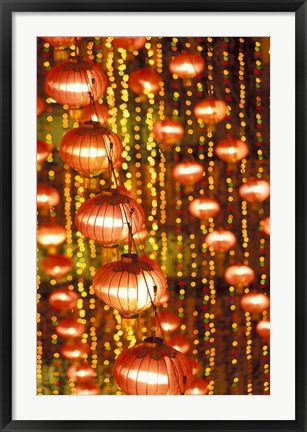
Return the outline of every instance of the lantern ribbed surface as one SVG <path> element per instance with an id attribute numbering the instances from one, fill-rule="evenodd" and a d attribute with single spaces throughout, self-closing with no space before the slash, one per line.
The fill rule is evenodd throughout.
<path id="1" fill-rule="evenodd" d="M 196 118 L 202 119 L 205 124 L 215 124 L 221 121 L 225 118 L 226 114 L 226 105 L 224 101 L 216 99 L 211 98 L 207 98 L 198 102 L 197 103 L 194 108 L 194 113 Z"/>
<path id="2" fill-rule="evenodd" d="M 247 182 L 242 184 L 239 188 L 239 194 L 241 198 L 249 202 L 261 202 L 267 199 L 270 195 L 270 183 L 267 181 L 262 179 L 251 178 Z"/>
<path id="3" fill-rule="evenodd" d="M 90 121 L 97 122 L 101 124 L 105 124 L 109 118 L 109 112 L 107 107 L 103 104 L 96 102 L 97 103 L 87 105 L 83 107 L 81 114 L 80 122 L 82 123 Z"/>
<path id="4" fill-rule="evenodd" d="M 157 93 L 160 89 L 160 83 L 161 79 L 158 73 L 151 69 L 138 69 L 140 70 L 133 71 L 130 75 L 129 79 L 128 84 L 132 91 L 139 95 L 151 93 Z"/>
<path id="5" fill-rule="evenodd" d="M 112 246 L 126 240 L 129 232 L 128 223 L 131 218 L 131 226 L 133 234 L 141 229 L 145 221 L 145 217 L 143 209 L 134 199 L 120 193 L 114 188 L 109 191 L 103 191 L 98 195 L 85 201 L 78 210 L 76 214 L 75 221 L 78 230 L 86 237 L 101 243 L 104 247 Z M 130 213 L 132 216 L 130 219 Z"/>
<path id="6" fill-rule="evenodd" d="M 239 287 L 246 287 L 251 284 L 254 280 L 256 276 L 254 270 L 248 266 L 244 265 L 236 264 L 238 265 L 233 265 L 228 267 L 225 272 L 224 276 L 226 281 L 231 285 L 233 285 Z"/>
<path id="7" fill-rule="evenodd" d="M 188 78 L 193 78 L 201 73 L 204 69 L 205 64 L 203 58 L 198 54 L 191 52 L 182 52 L 174 57 L 170 62 L 169 67 L 170 72 L 177 75 L 178 77 L 183 79 Z"/>
<path id="8" fill-rule="evenodd" d="M 189 204 L 188 208 L 191 215 L 200 219 L 206 219 L 210 217 L 213 217 L 220 212 L 220 206 L 218 202 L 218 201 L 213 198 L 201 197 L 197 197 L 199 198 L 194 198 Z"/>
<path id="9" fill-rule="evenodd" d="M 114 378 L 117 384 L 126 395 L 174 395 L 183 394 L 191 381 L 192 375 L 192 369 L 188 359 L 182 354 L 171 347 L 164 344 L 162 339 L 158 338 L 147 338 L 143 343 L 122 352 L 116 360 L 113 370 Z"/>
<path id="10" fill-rule="evenodd" d="M 109 157 L 112 162 L 114 167 L 118 165 L 123 149 L 122 143 L 118 135 L 96 122 L 88 121 L 81 126 L 72 129 L 65 133 L 62 139 L 60 147 L 60 155 L 63 161 L 69 165 L 73 169 L 77 171 L 85 177 L 91 177 L 99 175 L 101 172 L 110 170 Z"/>
<path id="11" fill-rule="evenodd" d="M 205 242 L 209 245 L 207 246 L 212 247 L 218 252 L 223 252 L 227 251 L 232 248 L 235 244 L 236 242 L 236 237 L 231 231 L 220 228 L 216 230 L 215 230 L 210 233 L 205 237 Z"/>
<path id="12" fill-rule="evenodd" d="M 157 140 L 164 144 L 174 144 L 182 139 L 184 132 L 184 128 L 182 124 L 178 121 L 170 118 L 165 118 L 154 123 L 153 128 L 153 134 Z"/>
<path id="13" fill-rule="evenodd" d="M 205 171 L 203 164 L 199 162 L 190 160 L 184 160 L 174 165 L 172 172 L 173 178 L 181 184 L 189 186 L 193 185 L 199 181 L 202 178 Z"/>
<path id="14" fill-rule="evenodd" d="M 90 104 L 90 93 L 92 94 L 93 100 L 98 100 L 103 94 L 107 87 L 107 79 L 104 73 L 97 64 L 94 63 L 87 59 L 75 58 L 77 59 L 70 59 L 62 62 L 53 67 L 48 74 L 45 81 L 45 93 L 62 105 L 68 105 L 72 108 L 76 108 Z"/>
<path id="15" fill-rule="evenodd" d="M 227 138 L 219 142 L 215 147 L 215 151 L 218 158 L 228 163 L 234 163 L 239 161 L 246 157 L 249 153 L 249 149 L 246 143 L 229 135 L 228 134 Z"/>
<path id="16" fill-rule="evenodd" d="M 123 254 L 120 260 L 108 263 L 99 268 L 94 277 L 93 282 L 93 287 L 97 296 L 108 305 L 118 310 L 123 317 L 130 317 L 136 315 L 152 306 L 152 302 L 156 303 L 165 293 L 167 286 L 166 278 L 161 270 L 138 258 L 136 254 Z"/>

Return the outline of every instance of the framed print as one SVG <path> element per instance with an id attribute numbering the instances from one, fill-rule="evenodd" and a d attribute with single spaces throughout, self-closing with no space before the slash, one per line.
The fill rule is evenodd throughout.
<path id="1" fill-rule="evenodd" d="M 235 2 L 205 1 L 188 3 L 132 2 L 2 2 L 1 101 L 2 140 L 1 145 L 1 347 L 1 430 L 36 430 L 289 430 L 305 431 L 305 191 L 305 158 L 306 2 Z"/>

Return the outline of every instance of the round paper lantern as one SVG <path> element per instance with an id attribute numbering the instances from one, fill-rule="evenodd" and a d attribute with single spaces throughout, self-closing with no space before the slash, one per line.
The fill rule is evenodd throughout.
<path id="1" fill-rule="evenodd" d="M 129 232 L 127 221 L 131 222 L 132 233 L 139 231 L 143 225 L 145 220 L 145 216 L 142 207 L 134 200 L 125 195 L 121 194 L 114 188 L 109 191 L 103 191 L 98 195 L 85 201 L 80 207 L 76 214 L 75 222 L 78 229 L 85 237 L 95 240 L 106 247 L 114 245 L 127 239 Z"/>
<path id="2" fill-rule="evenodd" d="M 190 52 L 183 52 L 173 57 L 169 64 L 169 69 L 172 74 L 176 74 L 180 78 L 184 79 L 189 78 L 193 78 L 203 72 L 205 63 L 202 57 L 198 54 Z"/>
<path id="3" fill-rule="evenodd" d="M 226 105 L 224 101 L 216 99 L 211 98 L 207 98 L 196 103 L 194 110 L 195 117 L 202 120 L 206 124 L 215 124 L 221 121 L 225 118 L 226 114 Z"/>
<path id="4" fill-rule="evenodd" d="M 177 163 L 172 170 L 172 174 L 175 180 L 184 185 L 190 186 L 196 183 L 202 178 L 205 171 L 204 166 L 202 163 L 195 161 L 188 160 L 184 160 L 184 161 Z"/>
<path id="5" fill-rule="evenodd" d="M 243 295 L 240 302 L 242 308 L 246 311 L 252 313 L 260 313 L 267 309 L 269 309 L 268 308 L 270 304 L 270 300 L 268 296 L 263 293 L 256 291 L 252 291 L 247 294 Z"/>
<path id="6" fill-rule="evenodd" d="M 256 328 L 256 333 L 264 339 L 268 339 L 270 336 L 270 320 L 261 320 L 257 323 Z"/>
<path id="7" fill-rule="evenodd" d="M 60 147 L 60 155 L 63 161 L 69 165 L 73 169 L 77 171 L 85 177 L 91 177 L 99 175 L 101 172 L 110 170 L 109 158 L 114 166 L 119 160 L 123 150 L 122 143 L 118 135 L 96 122 L 88 121 L 81 126 L 71 129 L 63 136 Z"/>
<path id="8" fill-rule="evenodd" d="M 151 93 L 157 93 L 160 89 L 160 85 L 161 79 L 158 73 L 153 70 L 149 69 L 140 69 L 131 73 L 129 79 L 128 84 L 132 91 L 139 95 Z"/>
<path id="9" fill-rule="evenodd" d="M 88 382 L 86 383 L 79 384 L 75 386 L 75 391 L 76 395 L 100 395 L 101 393 L 100 388 L 97 384 Z"/>
<path id="10" fill-rule="evenodd" d="M 63 319 L 59 320 L 58 324 L 55 328 L 56 332 L 60 337 L 67 338 L 74 338 L 81 337 L 85 331 L 85 325 L 79 322 L 78 319 L 74 318 L 65 318 L 67 319 Z"/>
<path id="11" fill-rule="evenodd" d="M 59 310 L 70 310 L 75 308 L 77 304 L 77 302 L 79 298 L 78 294 L 74 291 L 69 290 L 66 288 L 60 288 L 52 291 L 48 299 L 49 303 L 54 309 Z"/>
<path id="12" fill-rule="evenodd" d="M 163 334 L 166 332 L 172 332 L 179 328 L 180 324 L 180 320 L 178 316 L 174 313 L 166 311 L 161 312 L 157 314 L 156 322 L 156 326 L 158 331 Z"/>
<path id="13" fill-rule="evenodd" d="M 47 143 L 41 141 L 37 141 L 37 162 L 38 164 L 42 164 L 45 160 L 46 161 L 50 153 L 50 148 Z"/>
<path id="14" fill-rule="evenodd" d="M 73 44 L 75 38 L 67 36 L 68 37 L 42 37 L 42 39 L 43 39 L 47 42 L 53 47 L 58 48 L 64 47 L 68 47 L 72 44 Z"/>
<path id="15" fill-rule="evenodd" d="M 215 150 L 217 157 L 225 162 L 230 163 L 234 163 L 239 161 L 246 157 L 249 153 L 249 149 L 246 143 L 238 139 L 234 138 L 230 135 L 228 135 L 227 138 L 221 141 L 216 145 Z"/>
<path id="16" fill-rule="evenodd" d="M 165 293 L 161 298 L 157 300 L 157 306 L 162 306 L 170 300 L 170 293 L 168 289 L 166 289 Z"/>
<path id="17" fill-rule="evenodd" d="M 179 121 L 168 118 L 154 122 L 153 129 L 153 133 L 156 139 L 162 143 L 168 145 L 173 144 L 181 140 L 184 134 L 184 127 Z"/>
<path id="18" fill-rule="evenodd" d="M 208 392 L 208 383 L 206 380 L 199 378 L 193 378 L 185 393 L 187 395 L 206 395 Z"/>
<path id="19" fill-rule="evenodd" d="M 43 98 L 39 96 L 37 96 L 37 116 L 40 116 L 44 111 L 46 106 L 45 102 Z"/>
<path id="20" fill-rule="evenodd" d="M 189 361 L 192 368 L 192 373 L 193 375 L 197 375 L 200 371 L 201 370 L 201 366 L 199 362 L 194 358 L 189 358 Z"/>
<path id="21" fill-rule="evenodd" d="M 123 254 L 120 260 L 108 263 L 99 268 L 94 277 L 93 282 L 93 287 L 97 296 L 108 305 L 115 309 L 117 309 L 122 316 L 127 318 L 136 315 L 152 306 L 152 302 L 155 302 L 164 295 L 167 285 L 166 279 L 162 271 L 139 259 L 136 254 Z"/>
<path id="22" fill-rule="evenodd" d="M 119 355 L 114 364 L 113 373 L 115 381 L 125 394 L 130 395 L 172 395 L 183 394 L 191 381 L 192 375 L 191 367 L 187 358 L 179 352 L 171 347 L 164 344 L 162 339 L 158 338 L 146 338 L 144 342 L 132 348 L 125 350 Z"/>
<path id="23" fill-rule="evenodd" d="M 231 285 L 233 285 L 239 287 L 246 287 L 252 283 L 254 281 L 255 277 L 255 273 L 251 267 L 243 265 L 232 265 L 227 268 L 224 275 L 226 281 Z"/>
<path id="24" fill-rule="evenodd" d="M 120 48 L 124 49 L 128 51 L 137 51 L 143 47 L 144 47 L 146 42 L 146 38 L 144 37 L 114 37 L 112 41 L 112 45 L 116 48 L 118 49 Z"/>
<path id="25" fill-rule="evenodd" d="M 270 217 L 266 217 L 263 221 L 263 231 L 266 235 L 270 236 Z"/>
<path id="26" fill-rule="evenodd" d="M 170 345 L 175 349 L 183 354 L 186 354 L 190 349 L 190 344 L 187 340 L 184 335 L 180 333 L 180 334 L 172 336 L 169 345 Z"/>
<path id="27" fill-rule="evenodd" d="M 81 123 L 87 122 L 88 121 L 97 122 L 101 124 L 102 124 L 106 123 L 110 116 L 109 115 L 108 109 L 104 104 L 96 103 L 98 102 L 91 104 L 84 106 L 84 107 L 81 113 L 81 117 L 80 119 Z"/>
<path id="28" fill-rule="evenodd" d="M 234 234 L 230 231 L 220 228 L 216 230 L 215 230 L 207 235 L 205 238 L 205 242 L 207 243 L 209 247 L 213 247 L 215 251 L 220 252 L 224 252 L 229 250 L 234 246 L 236 242 L 236 238 Z"/>
<path id="29" fill-rule="evenodd" d="M 260 179 L 252 178 L 247 181 L 247 182 L 242 184 L 239 188 L 239 194 L 241 198 L 249 202 L 262 202 L 270 196 L 270 185 L 268 181 Z"/>
<path id="30" fill-rule="evenodd" d="M 143 227 L 133 235 L 134 242 L 138 245 L 143 243 L 147 237 L 149 233 L 146 227 L 144 225 Z"/>
<path id="31" fill-rule="evenodd" d="M 97 375 L 94 369 L 86 362 L 82 362 L 82 363 L 78 365 L 74 365 L 74 364 L 69 367 L 67 371 L 67 375 L 69 379 L 72 379 L 78 383 L 83 383 L 91 381 Z"/>
<path id="32" fill-rule="evenodd" d="M 76 108 L 90 104 L 90 93 L 95 101 L 99 99 L 107 88 L 107 79 L 105 75 L 98 65 L 87 59 L 75 58 L 69 58 L 71 59 L 59 63 L 52 68 L 48 74 L 45 81 L 45 93 L 62 105 L 68 105 L 72 108 Z"/>
<path id="33" fill-rule="evenodd" d="M 213 198 L 209 198 L 201 196 L 202 197 L 195 198 L 190 202 L 188 208 L 191 215 L 197 218 L 202 219 L 207 219 L 211 217 L 213 217 L 218 214 L 220 210 L 220 206 L 218 202 Z"/>
<path id="34" fill-rule="evenodd" d="M 66 231 L 65 227 L 62 226 L 54 223 L 47 223 L 39 226 L 37 232 L 37 241 L 40 245 L 45 246 L 57 246 L 65 242 L 66 238 Z"/>
<path id="35" fill-rule="evenodd" d="M 49 207 L 53 207 L 57 205 L 60 201 L 60 195 L 57 189 L 53 187 L 43 184 L 39 184 L 37 187 L 37 207 L 38 209 L 45 208 L 49 209 Z"/>
<path id="36" fill-rule="evenodd" d="M 81 341 L 77 340 L 73 340 L 71 341 L 66 343 L 62 346 L 60 351 L 63 357 L 69 360 L 79 360 L 84 356 L 82 355 L 88 354 L 90 350 L 90 346 L 86 343 L 82 343 Z"/>
<path id="37" fill-rule="evenodd" d="M 72 270 L 73 264 L 71 259 L 65 256 L 61 255 L 49 255 L 51 256 L 47 256 L 42 262 L 42 266 L 41 264 L 42 269 L 46 274 L 55 278 L 61 278 Z"/>

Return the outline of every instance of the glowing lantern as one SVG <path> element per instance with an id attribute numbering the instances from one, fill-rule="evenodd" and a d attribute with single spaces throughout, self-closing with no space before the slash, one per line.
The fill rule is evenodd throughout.
<path id="1" fill-rule="evenodd" d="M 266 235 L 270 236 L 270 217 L 266 217 L 263 221 L 263 231 Z"/>
<path id="2" fill-rule="evenodd" d="M 97 384 L 88 382 L 87 383 L 77 384 L 79 385 L 75 386 L 75 391 L 76 395 L 100 395 L 101 393 L 100 388 Z"/>
<path id="3" fill-rule="evenodd" d="M 90 104 L 90 93 L 92 96 L 93 100 L 98 100 L 107 88 L 107 79 L 105 75 L 98 65 L 87 59 L 75 58 L 70 59 L 59 63 L 51 69 L 46 78 L 45 83 L 45 93 L 62 105 L 67 105 L 71 108 L 78 108 Z"/>
<path id="4" fill-rule="evenodd" d="M 190 186 L 196 183 L 202 178 L 205 171 L 203 164 L 196 161 L 186 160 L 175 164 L 175 165 L 172 171 L 172 174 L 175 180 L 184 185 Z"/>
<path id="5" fill-rule="evenodd" d="M 121 315 L 127 318 L 136 315 L 152 306 L 152 302 L 155 302 L 164 295 L 167 285 L 166 279 L 162 271 L 139 259 L 136 254 L 123 254 L 120 260 L 108 263 L 102 266 L 96 273 L 93 280 L 93 287 L 97 296 L 108 305 L 118 310 Z"/>
<path id="6" fill-rule="evenodd" d="M 37 99 L 37 116 L 39 116 L 44 112 L 45 108 L 46 107 L 45 102 L 43 98 L 38 96 Z"/>
<path id="7" fill-rule="evenodd" d="M 43 39 L 47 42 L 53 47 L 57 48 L 66 47 L 70 46 L 74 41 L 74 39 L 76 38 L 67 36 L 68 37 L 42 37 L 42 39 Z"/>
<path id="8" fill-rule="evenodd" d="M 102 124 L 106 123 L 110 116 L 109 115 L 108 108 L 103 104 L 95 103 L 93 104 L 85 105 L 82 111 L 80 121 L 84 123 L 88 121 L 97 122 L 101 124 Z"/>
<path id="9" fill-rule="evenodd" d="M 101 126 L 98 122 L 89 121 L 78 127 L 72 129 L 65 133 L 62 139 L 60 147 L 60 155 L 63 161 L 69 165 L 73 169 L 77 171 L 85 177 L 90 177 L 99 175 L 103 171 L 110 170 L 109 157 L 114 166 L 117 163 L 121 156 L 123 149 L 121 140 L 114 132 Z"/>
<path id="10" fill-rule="evenodd" d="M 225 118 L 226 114 L 226 104 L 221 100 L 211 98 L 207 98 L 198 102 L 197 103 L 194 108 L 194 113 L 196 118 L 200 119 L 206 124 L 212 125 L 217 123 L 221 121 Z"/>
<path id="11" fill-rule="evenodd" d="M 153 133 L 156 139 L 162 143 L 168 145 L 173 144 L 179 141 L 183 137 L 184 133 L 184 127 L 179 121 L 168 118 L 163 119 L 165 120 L 160 120 L 154 123 L 153 129 Z"/>
<path id="12" fill-rule="evenodd" d="M 129 79 L 128 84 L 132 91 L 139 95 L 153 93 L 157 93 L 160 89 L 160 85 L 161 79 L 158 73 L 153 70 L 149 69 L 140 69 L 131 73 Z"/>
<path id="13" fill-rule="evenodd" d="M 46 274 L 55 278 L 61 278 L 72 270 L 73 264 L 71 259 L 65 256 L 61 255 L 51 255 L 46 257 L 43 261 L 41 265 L 42 269 Z"/>
<path id="14" fill-rule="evenodd" d="M 85 237 L 95 240 L 106 247 L 111 246 L 123 241 L 127 238 L 129 233 L 128 222 L 131 223 L 132 233 L 139 231 L 144 223 L 145 217 L 142 207 L 134 200 L 125 195 L 120 194 L 115 188 L 108 191 L 103 191 L 98 195 L 84 202 L 78 210 L 76 214 L 75 222 L 78 229 Z"/>
<path id="15" fill-rule="evenodd" d="M 250 178 L 247 182 L 242 184 L 239 188 L 239 194 L 241 198 L 249 202 L 262 202 L 270 196 L 270 186 L 269 182 L 261 179 Z"/>
<path id="16" fill-rule="evenodd" d="M 270 304 L 270 300 L 268 296 L 263 293 L 256 291 L 252 291 L 247 294 L 243 295 L 240 302 L 242 308 L 246 311 L 252 313 L 260 313 L 268 308 Z"/>
<path id="17" fill-rule="evenodd" d="M 57 246 L 63 243 L 66 239 L 66 231 L 65 227 L 62 226 L 54 223 L 46 223 L 48 224 L 43 224 L 38 228 L 37 233 L 37 241 L 40 245 L 45 246 Z"/>
<path id="18" fill-rule="evenodd" d="M 216 145 L 215 150 L 217 157 L 227 163 L 234 163 L 239 161 L 246 157 L 249 153 L 249 149 L 246 143 L 238 139 L 234 138 L 230 135 L 228 135 L 227 138 L 221 141 Z"/>
<path id="19" fill-rule="evenodd" d="M 60 288 L 52 291 L 50 295 L 48 300 L 50 305 L 55 309 L 58 310 L 67 310 L 74 309 L 76 306 L 79 298 L 78 294 L 74 291 L 69 290 L 66 288 Z"/>
<path id="20" fill-rule="evenodd" d="M 185 393 L 187 395 L 206 395 L 208 392 L 208 382 L 200 378 L 193 378 Z"/>
<path id="21" fill-rule="evenodd" d="M 43 184 L 39 184 L 37 187 L 37 208 L 47 208 L 56 206 L 59 203 L 60 199 L 60 195 L 58 191 L 58 190 L 53 187 Z"/>
<path id="22" fill-rule="evenodd" d="M 140 230 L 135 233 L 133 237 L 134 241 L 137 245 L 143 243 L 147 237 L 149 232 L 145 226 L 142 226 Z"/>
<path id="23" fill-rule="evenodd" d="M 112 45 L 116 48 L 118 49 L 120 48 L 124 49 L 128 51 L 137 51 L 142 48 L 145 44 L 146 42 L 146 38 L 144 37 L 114 37 L 112 41 Z"/>
<path id="24" fill-rule="evenodd" d="M 207 218 L 213 217 L 218 214 L 220 210 L 220 206 L 216 199 L 211 198 L 207 198 L 202 196 L 198 198 L 194 198 L 189 204 L 188 208 L 191 215 L 202 220 L 209 219 Z"/>
<path id="25" fill-rule="evenodd" d="M 115 381 L 125 394 L 130 395 L 172 395 L 183 394 L 191 381 L 192 375 L 191 367 L 187 358 L 179 352 L 169 346 L 164 344 L 162 339 L 158 338 L 146 338 L 144 342 L 132 348 L 125 350 L 119 355 L 114 364 L 113 373 Z"/>
<path id="26" fill-rule="evenodd" d="M 157 305 L 158 306 L 162 306 L 170 300 L 170 293 L 168 289 L 166 289 L 165 293 L 159 300 L 158 298 Z"/>
<path id="27" fill-rule="evenodd" d="M 89 344 L 85 343 L 80 342 L 82 341 L 77 340 L 73 340 L 69 342 L 68 342 L 61 347 L 61 353 L 63 357 L 69 360 L 80 360 L 84 355 L 89 353 L 90 349 L 90 348 Z"/>
<path id="28" fill-rule="evenodd" d="M 230 231 L 220 228 L 210 233 L 205 237 L 205 241 L 208 245 L 209 247 L 213 247 L 215 251 L 220 252 L 224 252 L 229 250 L 234 246 L 236 242 L 236 238 L 234 234 Z"/>
<path id="29" fill-rule="evenodd" d="M 255 277 L 255 273 L 251 267 L 243 265 L 232 265 L 227 268 L 224 275 L 226 281 L 231 285 L 233 285 L 239 287 L 246 287 L 252 283 L 254 281 Z"/>
<path id="30" fill-rule="evenodd" d="M 183 354 L 185 354 L 189 351 L 190 347 L 190 344 L 184 336 L 184 335 L 180 333 L 180 334 L 172 336 L 169 344 L 175 349 Z"/>
<path id="31" fill-rule="evenodd" d="M 41 141 L 37 141 L 37 162 L 38 164 L 42 164 L 48 157 L 50 153 L 50 148 L 47 143 Z"/>
<path id="32" fill-rule="evenodd" d="M 180 320 L 178 316 L 174 313 L 172 313 L 167 311 L 163 311 L 157 314 L 156 322 L 157 330 L 162 334 L 164 334 L 164 332 L 172 332 L 176 330 L 180 325 Z"/>
<path id="33" fill-rule="evenodd" d="M 189 358 L 189 361 L 192 368 L 192 373 L 193 375 L 197 375 L 200 371 L 201 370 L 201 366 L 199 362 L 194 358 Z"/>
<path id="34" fill-rule="evenodd" d="M 86 362 L 82 362 L 82 363 L 78 365 L 74 365 L 74 364 L 69 367 L 67 371 L 67 375 L 69 379 L 72 379 L 78 383 L 84 383 L 92 380 L 97 375 L 94 369 Z"/>
<path id="35" fill-rule="evenodd" d="M 204 69 L 205 64 L 203 58 L 198 54 L 190 52 L 182 52 L 174 57 L 169 64 L 169 69 L 172 74 L 176 74 L 180 78 L 184 79 L 189 78 L 193 78 L 201 73 Z"/>
<path id="36" fill-rule="evenodd" d="M 74 338 L 81 337 L 82 335 L 85 331 L 85 325 L 79 322 L 78 319 L 72 318 L 66 318 L 68 319 L 64 319 L 60 320 L 55 328 L 56 332 L 60 337 L 67 338 Z"/>
<path id="37" fill-rule="evenodd" d="M 267 339 L 270 337 L 270 320 L 261 320 L 257 323 L 256 327 L 256 331 L 259 336 L 266 340 Z"/>

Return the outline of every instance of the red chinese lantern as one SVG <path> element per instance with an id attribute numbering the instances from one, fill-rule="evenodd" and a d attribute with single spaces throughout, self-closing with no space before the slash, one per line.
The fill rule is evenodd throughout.
<path id="1" fill-rule="evenodd" d="M 234 246 L 236 242 L 236 238 L 234 234 L 230 231 L 220 228 L 210 233 L 205 237 L 205 241 L 208 245 L 210 247 L 214 248 L 215 251 L 220 252 L 224 252 L 229 250 Z"/>
<path id="2" fill-rule="evenodd" d="M 186 354 L 190 349 L 190 344 L 183 334 L 180 333 L 180 334 L 172 336 L 169 345 L 170 345 L 175 349 L 183 354 Z"/>
<path id="3" fill-rule="evenodd" d="M 192 373 L 193 375 L 197 375 L 200 371 L 201 370 L 201 366 L 199 362 L 194 358 L 189 358 L 189 361 L 192 368 Z"/>
<path id="4" fill-rule="evenodd" d="M 67 318 L 59 321 L 55 329 L 58 336 L 65 338 L 74 338 L 81 337 L 85 331 L 85 325 L 78 321 L 78 319 L 74 318 Z"/>
<path id="5" fill-rule="evenodd" d="M 65 256 L 61 255 L 51 255 L 46 257 L 43 261 L 41 265 L 42 269 L 46 274 L 55 278 L 61 278 L 72 270 L 73 264 L 71 259 Z"/>
<path id="6" fill-rule="evenodd" d="M 40 245 L 45 246 L 57 246 L 65 242 L 66 238 L 66 231 L 65 227 L 62 226 L 54 223 L 47 223 L 39 226 L 37 232 L 37 241 Z"/>
<path id="7" fill-rule="evenodd" d="M 94 369 L 86 362 L 82 362 L 82 363 L 78 365 L 74 365 L 74 364 L 69 367 L 67 371 L 67 375 L 69 379 L 72 379 L 78 383 L 83 383 L 91 381 L 97 375 Z"/>
<path id="8" fill-rule="evenodd" d="M 153 133 L 156 139 L 162 143 L 168 145 L 170 145 L 180 141 L 184 134 L 184 127 L 179 121 L 168 118 L 163 119 L 165 120 L 160 120 L 154 123 L 153 128 Z"/>
<path id="9" fill-rule="evenodd" d="M 256 291 L 252 291 L 247 294 L 243 295 L 240 302 L 242 308 L 246 311 L 252 313 L 260 313 L 267 309 L 269 309 L 268 308 L 270 304 L 270 300 L 268 296 L 263 293 Z"/>
<path id="10" fill-rule="evenodd" d="M 164 344 L 162 339 L 158 338 L 146 338 L 144 342 L 132 348 L 123 351 L 117 358 L 113 370 L 114 380 L 126 395 L 171 395 L 183 394 L 191 381 L 192 375 L 191 367 L 187 358 L 179 352 L 171 347 Z"/>
<path id="11" fill-rule="evenodd" d="M 169 69 L 172 74 L 176 74 L 180 78 L 184 79 L 189 78 L 193 78 L 201 73 L 204 69 L 205 64 L 203 58 L 198 54 L 190 52 L 183 52 L 173 57 L 169 64 Z"/>
<path id="12" fill-rule="evenodd" d="M 71 108 L 78 108 L 89 104 L 92 96 L 93 100 L 98 100 L 107 88 L 107 79 L 105 75 L 98 65 L 87 59 L 75 58 L 70 58 L 70 59 L 57 64 L 51 69 L 46 78 L 45 83 L 45 93 L 62 105 L 67 105 Z"/>
<path id="13" fill-rule="evenodd" d="M 76 395 L 100 395 L 101 393 L 100 388 L 97 384 L 88 382 L 87 383 L 77 384 L 79 385 L 75 386 L 75 391 Z"/>
<path id="14" fill-rule="evenodd" d="M 197 218 L 204 220 L 214 216 L 218 214 L 220 210 L 220 206 L 218 202 L 213 198 L 209 198 L 202 196 L 201 197 L 195 198 L 190 202 L 188 208 L 191 215 Z"/>
<path id="15" fill-rule="evenodd" d="M 233 285 L 239 287 L 246 287 L 252 283 L 254 281 L 255 277 L 255 273 L 252 268 L 248 266 L 238 264 L 240 265 L 233 265 L 228 267 L 225 272 L 224 276 L 226 281 L 231 285 Z"/>
<path id="16" fill-rule="evenodd" d="M 66 288 L 60 288 L 52 291 L 50 295 L 48 300 L 50 305 L 55 309 L 58 310 L 70 310 L 75 308 L 77 304 L 77 302 L 79 298 L 78 294 L 74 291 L 69 290 Z"/>
<path id="17" fill-rule="evenodd" d="M 174 313 L 166 311 L 161 311 L 163 312 L 158 313 L 156 319 L 156 326 L 158 331 L 162 334 L 166 332 L 172 332 L 179 328 L 180 324 L 180 320 L 178 316 Z"/>
<path id="18" fill-rule="evenodd" d="M 160 85 L 161 79 L 158 73 L 153 70 L 149 69 L 140 69 L 131 73 L 129 79 L 128 84 L 132 91 L 139 95 L 153 93 L 157 93 L 160 89 Z"/>
<path id="19" fill-rule="evenodd" d="M 96 273 L 93 280 L 93 287 L 97 296 L 108 305 L 118 310 L 123 317 L 128 318 L 138 314 L 152 306 L 152 302 L 155 302 L 164 295 L 167 285 L 166 279 L 162 271 L 139 259 L 136 254 L 123 254 L 120 260 L 108 263 L 102 266 Z"/>
<path id="20" fill-rule="evenodd" d="M 162 306 L 170 300 L 170 293 L 168 289 L 166 289 L 165 293 L 159 300 L 158 298 L 157 305 L 158 306 Z"/>
<path id="21" fill-rule="evenodd" d="M 146 38 L 144 37 L 114 37 L 112 41 L 112 45 L 116 48 L 118 49 L 120 48 L 124 49 L 128 51 L 137 51 L 143 47 L 145 47 L 144 46 L 146 42 Z"/>
<path id="22" fill-rule="evenodd" d="M 134 200 L 125 195 L 121 194 L 114 188 L 109 191 L 103 191 L 98 195 L 84 202 L 78 210 L 76 214 L 75 222 L 78 229 L 85 237 L 95 240 L 106 247 L 114 245 L 127 239 L 129 234 L 128 223 L 131 223 L 132 233 L 139 231 L 144 223 L 145 217 L 142 207 Z"/>
<path id="23" fill-rule="evenodd" d="M 239 161 L 246 157 L 249 153 L 249 149 L 246 143 L 238 139 L 234 138 L 230 135 L 228 135 L 227 138 L 221 141 L 216 145 L 215 150 L 217 157 L 227 163 L 234 163 Z"/>
<path id="24" fill-rule="evenodd" d="M 61 348 L 61 353 L 63 357 L 69 360 L 80 360 L 84 355 L 89 353 L 90 349 L 90 348 L 89 344 L 85 343 L 80 342 L 82 341 L 77 340 L 73 340 L 64 344 Z"/>
<path id="25" fill-rule="evenodd" d="M 198 102 L 197 103 L 194 108 L 194 113 L 196 118 L 200 119 L 206 124 L 215 124 L 221 121 L 225 118 L 226 114 L 226 105 L 224 101 L 216 99 L 211 98 L 207 98 Z"/>
<path id="26" fill-rule="evenodd" d="M 108 109 L 104 104 L 96 103 L 85 105 L 81 113 L 81 117 L 80 119 L 81 123 L 87 122 L 88 121 L 97 122 L 101 124 L 105 124 L 109 118 L 109 114 Z"/>
<path id="27" fill-rule="evenodd" d="M 257 323 L 256 328 L 256 330 L 257 334 L 263 338 L 265 340 L 269 339 L 270 335 L 270 320 L 261 320 Z"/>
<path id="28" fill-rule="evenodd" d="M 208 392 L 208 383 L 206 380 L 199 378 L 193 378 L 185 393 L 187 395 L 206 395 Z"/>
<path id="29" fill-rule="evenodd" d="M 73 44 L 75 38 L 73 37 L 65 36 L 67 37 L 42 37 L 45 41 L 49 43 L 52 47 L 59 48 L 67 47 Z"/>
<path id="30" fill-rule="evenodd" d="M 37 96 L 37 116 L 40 116 L 44 111 L 46 106 L 45 102 L 43 98 L 39 96 Z"/>
<path id="31" fill-rule="evenodd" d="M 134 242 L 138 245 L 143 243 L 147 237 L 149 233 L 146 227 L 144 225 L 143 227 L 133 235 Z"/>
<path id="32" fill-rule="evenodd" d="M 268 181 L 260 179 L 252 178 L 245 183 L 239 187 L 239 194 L 241 198 L 249 202 L 262 202 L 270 196 L 270 185 Z"/>
<path id="33" fill-rule="evenodd" d="M 263 227 L 262 225 L 263 231 L 266 235 L 270 236 L 270 217 L 266 217 L 263 221 Z"/>
<path id="34" fill-rule="evenodd" d="M 60 155 L 63 161 L 69 165 L 73 169 L 77 171 L 85 177 L 91 177 L 99 175 L 101 172 L 110 170 L 109 157 L 114 166 L 119 160 L 123 150 L 122 143 L 118 135 L 102 126 L 97 122 L 93 122 L 89 121 L 78 127 L 72 129 L 65 133 L 62 139 L 60 147 Z"/>
<path id="35" fill-rule="evenodd" d="M 193 185 L 199 181 L 203 176 L 205 171 L 204 166 L 202 163 L 195 161 L 188 160 L 184 160 L 184 161 L 177 163 L 172 170 L 172 174 L 175 180 L 181 184 L 189 186 Z"/>
<path id="36" fill-rule="evenodd" d="M 39 184 L 37 187 L 37 208 L 41 209 L 42 208 L 46 208 L 48 209 L 55 206 L 59 203 L 60 199 L 60 195 L 58 191 L 58 190 L 53 187 L 43 184 Z"/>
<path id="37" fill-rule="evenodd" d="M 50 153 L 50 146 L 46 143 L 41 141 L 37 141 L 37 162 L 38 164 L 42 164 L 45 160 L 46 161 Z"/>

